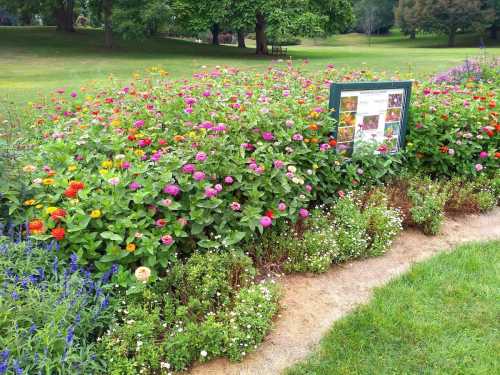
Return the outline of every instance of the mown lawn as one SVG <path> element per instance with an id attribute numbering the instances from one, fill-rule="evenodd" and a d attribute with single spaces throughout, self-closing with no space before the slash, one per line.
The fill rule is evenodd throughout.
<path id="1" fill-rule="evenodd" d="M 262 69 L 269 64 L 271 58 L 256 57 L 252 48 L 240 49 L 230 46 L 214 46 L 158 37 L 143 41 L 118 41 L 112 50 L 104 49 L 102 32 L 98 30 L 80 30 L 71 34 L 58 33 L 51 27 L 0 27 L 0 98 L 19 104 L 34 100 L 38 94 L 44 95 L 59 87 L 74 89 L 97 82 L 101 84 L 111 76 L 121 79 L 129 78 L 134 73 L 156 66 L 167 70 L 174 79 L 188 77 L 203 66 L 228 65 L 244 68 Z M 413 42 L 396 31 L 389 35 L 373 37 L 370 47 L 366 36 L 357 34 L 338 35 L 327 39 L 304 41 L 303 45 L 287 48 L 291 58 L 300 62 L 308 58 L 307 70 L 323 69 L 328 63 L 360 69 L 365 68 L 423 76 L 429 73 L 439 71 L 459 63 L 468 57 L 480 54 L 478 36 L 467 35 L 459 36 L 456 48 L 437 48 L 445 45 L 446 38 L 435 36 L 420 36 Z M 486 54 L 490 56 L 500 56 L 500 44 L 486 40 Z"/>
<path id="2" fill-rule="evenodd" d="M 318 351 L 309 359 L 287 371 L 287 375 L 381 374 L 500 374 L 500 368 L 500 267 L 500 241 L 462 246 L 451 253 L 445 253 L 414 267 L 409 273 L 377 290 L 371 303 L 357 310 L 336 324 L 322 341 Z"/>

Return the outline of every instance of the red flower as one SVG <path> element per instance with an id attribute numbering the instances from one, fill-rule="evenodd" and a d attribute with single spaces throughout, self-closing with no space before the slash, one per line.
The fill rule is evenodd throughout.
<path id="1" fill-rule="evenodd" d="M 43 233 L 44 229 L 44 225 L 43 221 L 39 220 L 40 219 L 36 219 L 31 221 L 30 221 L 28 226 L 29 228 L 30 233 L 37 234 L 39 234 Z"/>
<path id="2" fill-rule="evenodd" d="M 53 229 L 52 228 L 51 233 L 52 237 L 59 241 L 63 240 L 65 236 L 65 232 L 64 228 L 60 227 L 57 227 Z"/>
<path id="3" fill-rule="evenodd" d="M 496 152 L 495 154 L 495 158 L 499 159 L 500 157 L 500 152 Z"/>
<path id="4" fill-rule="evenodd" d="M 332 147 L 335 147 L 337 143 L 338 142 L 334 139 L 331 139 L 328 144 Z"/>
<path id="5" fill-rule="evenodd" d="M 134 135 L 128 135 L 128 139 L 129 141 L 133 141 L 136 140 L 136 136 Z"/>
<path id="6" fill-rule="evenodd" d="M 83 182 L 77 181 L 71 181 L 69 185 L 69 188 L 77 191 L 84 189 L 85 186 Z"/>
<path id="7" fill-rule="evenodd" d="M 492 108 L 496 107 L 496 102 L 493 100 L 492 99 L 489 103 L 489 107 Z"/>
<path id="8" fill-rule="evenodd" d="M 270 218 L 271 219 L 273 219 L 274 214 L 272 210 L 267 210 L 264 215 Z"/>
<path id="9" fill-rule="evenodd" d="M 51 213 L 51 219 L 55 221 L 57 221 L 60 219 L 65 217 L 66 216 L 66 212 L 64 209 L 58 208 L 56 210 Z"/>
<path id="10" fill-rule="evenodd" d="M 440 152 L 445 154 L 448 153 L 449 149 L 447 146 L 444 145 L 440 147 Z"/>
<path id="11" fill-rule="evenodd" d="M 78 191 L 70 187 L 71 188 L 67 188 L 64 192 L 64 195 L 68 198 L 75 198 L 78 192 Z"/>

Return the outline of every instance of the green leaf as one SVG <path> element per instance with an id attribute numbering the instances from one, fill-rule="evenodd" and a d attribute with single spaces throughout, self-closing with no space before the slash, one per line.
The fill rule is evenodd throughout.
<path id="1" fill-rule="evenodd" d="M 123 240 L 123 239 L 120 235 L 107 231 L 100 233 L 100 236 L 105 239 L 109 239 L 109 240 L 122 242 Z"/>
<path id="2" fill-rule="evenodd" d="M 197 242 L 200 247 L 207 248 L 213 248 L 220 247 L 221 245 L 219 242 L 210 240 L 202 240 Z"/>
<path id="3" fill-rule="evenodd" d="M 226 246 L 230 246 L 235 244 L 241 241 L 245 236 L 246 235 L 245 232 L 235 231 L 228 236 L 228 237 L 223 240 L 223 244 Z"/>

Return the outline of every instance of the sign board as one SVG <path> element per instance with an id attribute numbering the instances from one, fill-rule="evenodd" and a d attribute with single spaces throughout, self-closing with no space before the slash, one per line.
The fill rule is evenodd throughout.
<path id="1" fill-rule="evenodd" d="M 395 81 L 393 82 L 367 82 L 345 83 L 332 83 L 330 91 L 330 109 L 333 109 L 332 116 L 337 120 L 337 125 L 333 135 L 337 141 L 336 148 L 338 153 L 349 156 L 363 145 L 370 144 L 384 145 L 382 152 L 395 153 L 404 147 L 407 125 L 412 81 Z"/>

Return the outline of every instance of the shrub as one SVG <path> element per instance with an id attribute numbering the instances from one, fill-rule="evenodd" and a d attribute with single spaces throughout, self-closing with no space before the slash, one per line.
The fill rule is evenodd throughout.
<path id="1" fill-rule="evenodd" d="M 365 256 L 371 239 L 367 235 L 367 218 L 363 214 L 352 196 L 347 195 L 339 200 L 332 208 L 333 222 L 335 226 L 335 239 L 338 245 L 339 253 L 334 259 L 339 262 L 358 257 Z"/>
<path id="2" fill-rule="evenodd" d="M 402 230 L 402 220 L 399 210 L 388 208 L 388 203 L 384 194 L 384 199 L 377 202 L 372 202 L 363 212 L 363 216 L 366 218 L 367 226 L 366 234 L 370 241 L 368 245 L 367 256 L 377 256 L 386 252 L 389 248 L 396 237 Z"/>
<path id="3" fill-rule="evenodd" d="M 480 212 L 484 212 L 491 211 L 497 204 L 497 199 L 493 194 L 492 192 L 487 190 L 483 190 L 476 193 L 475 194 L 475 198 L 479 207 Z"/>
<path id="4" fill-rule="evenodd" d="M 224 355 L 234 360 L 239 359 L 254 348 L 261 341 L 271 325 L 272 319 L 278 308 L 278 290 L 271 282 L 255 284 L 251 281 L 256 274 L 249 257 L 236 253 L 218 253 L 210 252 L 205 254 L 194 254 L 185 264 L 180 263 L 174 266 L 166 277 L 140 286 L 139 293 L 123 294 L 121 308 L 115 322 L 111 326 L 109 332 L 100 339 L 99 349 L 108 364 L 107 372 L 114 375 L 135 373 L 153 374 L 184 370 L 195 360 L 203 361 Z"/>
<path id="5" fill-rule="evenodd" d="M 312 272 L 319 273 L 326 272 L 329 268 L 333 260 L 338 254 L 338 247 L 335 238 L 333 225 L 329 219 L 328 214 L 316 209 L 312 214 L 302 235 L 291 237 L 284 244 L 287 249 L 287 257 L 283 265 L 284 272 Z"/>
<path id="6" fill-rule="evenodd" d="M 422 227 L 424 233 L 432 235 L 439 233 L 444 219 L 444 207 L 448 198 L 448 191 L 446 187 L 436 182 L 434 182 L 428 178 L 424 178 L 423 180 L 414 180 L 410 185 L 408 193 L 413 205 L 410 210 L 413 221 Z"/>
<path id="7" fill-rule="evenodd" d="M 0 357 L 0 374 L 32 374 L 43 373 L 49 374 L 62 373 L 83 374 L 98 373 L 103 370 L 103 365 L 94 344 L 95 336 L 107 327 L 112 311 L 109 307 L 110 299 L 103 290 L 100 282 L 92 280 L 89 272 L 79 268 L 76 257 L 72 256 L 69 265 L 60 260 L 52 245 L 47 248 L 40 248 L 29 242 L 13 243 L 0 236 L 0 347 L 3 351 Z"/>

